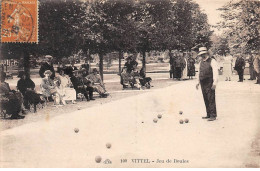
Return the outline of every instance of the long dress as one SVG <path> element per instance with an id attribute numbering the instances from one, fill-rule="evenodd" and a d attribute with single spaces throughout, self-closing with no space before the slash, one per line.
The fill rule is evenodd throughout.
<path id="1" fill-rule="evenodd" d="M 46 97 L 50 97 L 52 95 L 56 93 L 56 90 L 54 86 L 55 86 L 53 80 L 49 78 L 45 78 L 47 77 L 43 78 L 41 83 L 40 86 L 42 90 L 42 94 Z"/>
<path id="2" fill-rule="evenodd" d="M 254 62 L 253 63 L 255 72 L 259 74 L 260 72 L 260 57 L 255 57 Z"/>
<path id="3" fill-rule="evenodd" d="M 185 61 L 183 65 L 182 77 L 180 78 L 184 79 L 187 79 L 188 72 L 187 65 L 187 61 L 185 57 L 184 60 Z"/>
<path id="4" fill-rule="evenodd" d="M 188 76 L 195 76 L 195 58 L 194 60 L 191 56 L 188 60 Z"/>
<path id="5" fill-rule="evenodd" d="M 69 77 L 67 76 L 58 76 L 58 78 L 60 82 L 60 87 L 59 85 L 60 89 L 59 94 L 61 95 L 63 100 L 68 100 L 68 101 L 70 100 L 75 101 L 76 99 L 76 92 L 74 88 L 70 88 L 70 87 L 72 84 Z"/>
<path id="6" fill-rule="evenodd" d="M 233 61 L 232 56 L 226 56 L 224 59 L 223 68 L 223 72 L 224 76 L 230 78 L 232 74 L 232 59 Z"/>

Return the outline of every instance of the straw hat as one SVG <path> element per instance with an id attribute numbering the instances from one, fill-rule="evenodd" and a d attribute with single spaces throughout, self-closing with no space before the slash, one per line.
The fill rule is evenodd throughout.
<path id="1" fill-rule="evenodd" d="M 50 74 L 51 76 L 52 72 L 49 70 L 47 70 L 43 73 L 46 74 Z"/>
<path id="2" fill-rule="evenodd" d="M 206 47 L 201 47 L 199 48 L 199 52 L 198 56 L 200 56 L 200 55 L 208 53 L 208 51 Z"/>

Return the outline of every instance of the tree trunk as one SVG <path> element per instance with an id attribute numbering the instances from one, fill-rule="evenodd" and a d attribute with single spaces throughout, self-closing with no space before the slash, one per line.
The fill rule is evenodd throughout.
<path id="1" fill-rule="evenodd" d="M 5 63 L 6 69 L 6 73 L 8 69 L 7 70 L 8 64 L 7 62 L 9 61 L 7 59 Z"/>
<path id="2" fill-rule="evenodd" d="M 30 58 L 29 54 L 27 50 L 24 50 L 23 54 L 24 60 L 24 65 L 23 63 L 24 69 L 25 74 L 29 75 L 30 73 Z"/>
<path id="3" fill-rule="evenodd" d="M 90 50 L 88 48 L 87 55 L 87 61 L 85 61 L 85 64 L 88 60 L 89 68 L 89 74 L 91 71 L 91 57 Z"/>
<path id="4" fill-rule="evenodd" d="M 146 56 L 146 51 L 143 51 L 142 54 L 143 55 L 142 66 L 145 73 L 146 71 L 146 58 L 145 54 Z"/>
<path id="5" fill-rule="evenodd" d="M 102 81 L 103 81 L 103 53 L 101 53 L 103 52 L 99 53 L 99 70 Z"/>
<path id="6" fill-rule="evenodd" d="M 121 75 L 121 69 L 122 71 L 121 66 L 121 60 L 123 56 L 123 52 L 121 51 L 119 51 L 119 75 Z"/>
<path id="7" fill-rule="evenodd" d="M 174 78 L 173 73 L 173 59 L 172 50 L 169 50 L 169 54 L 170 62 L 169 60 L 170 66 L 170 78 Z"/>

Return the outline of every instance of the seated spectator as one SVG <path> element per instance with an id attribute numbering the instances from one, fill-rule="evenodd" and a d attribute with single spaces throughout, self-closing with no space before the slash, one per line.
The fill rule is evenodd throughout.
<path id="1" fill-rule="evenodd" d="M 121 78 L 120 82 L 122 86 L 123 84 L 123 88 L 126 88 L 127 86 L 128 83 L 129 85 L 129 82 L 132 78 L 130 73 L 127 72 L 127 68 L 125 66 L 122 70 L 120 80 Z"/>
<path id="2" fill-rule="evenodd" d="M 48 99 L 53 97 L 51 96 L 54 95 L 57 93 L 54 82 L 50 77 L 52 73 L 50 70 L 48 70 L 44 72 L 44 76 L 45 76 L 42 80 L 41 84 L 40 84 L 42 91 L 43 95 Z"/>
<path id="3" fill-rule="evenodd" d="M 134 71 L 137 70 L 138 62 L 136 61 L 136 57 L 132 56 L 131 57 L 131 62 L 130 63 Z"/>
<path id="4" fill-rule="evenodd" d="M 77 103 L 75 102 L 76 98 L 76 93 L 75 89 L 74 89 L 70 79 L 69 76 L 64 74 L 64 70 L 60 70 L 59 75 L 57 75 L 57 80 L 59 81 L 58 85 L 59 93 L 61 96 L 64 102 L 65 102 L 64 105 L 66 104 L 66 101 L 72 101 L 73 104 Z"/>
<path id="5" fill-rule="evenodd" d="M 141 88 L 140 81 L 139 82 L 140 78 L 139 80 L 140 76 L 139 73 L 134 70 L 133 69 L 130 73 L 126 71 L 128 70 L 127 69 L 125 66 L 122 70 L 121 77 L 121 84 L 123 85 L 123 89 L 128 87 L 126 86 L 129 85 L 133 88 L 135 84 L 138 87 L 136 88 Z"/>
<path id="6" fill-rule="evenodd" d="M 54 101 L 54 105 L 59 105 L 57 106 L 62 105 L 66 105 L 66 103 L 64 99 L 63 100 L 64 95 L 63 97 L 63 91 L 60 85 L 60 82 L 55 76 L 54 81 L 54 82 L 56 93 L 52 95 Z"/>
<path id="7" fill-rule="evenodd" d="M 88 62 L 86 62 L 86 63 L 81 65 L 80 70 L 85 69 L 85 73 L 83 73 L 83 77 L 85 74 L 85 76 L 89 75 L 90 64 L 89 66 Z"/>
<path id="8" fill-rule="evenodd" d="M 130 73 L 132 73 L 130 72 L 134 69 L 132 64 L 131 61 L 132 61 L 131 57 L 127 57 L 126 59 L 126 63 L 124 64 L 124 68 L 125 67 L 127 72 Z"/>
<path id="9" fill-rule="evenodd" d="M 19 71 L 18 77 L 20 77 L 20 79 L 17 84 L 17 89 L 22 93 L 23 97 L 23 105 L 21 105 L 25 107 L 25 109 L 30 110 L 30 105 L 33 105 L 34 109 L 34 112 L 38 111 L 37 110 L 36 105 L 45 103 L 45 101 L 40 94 L 38 94 L 35 90 L 35 86 L 34 82 L 30 79 L 29 75 L 25 74 L 24 70 L 23 72 L 22 70 L 20 73 Z"/>
<path id="10" fill-rule="evenodd" d="M 85 77 L 88 75 L 89 75 L 89 74 L 85 68 L 82 68 L 80 71 L 82 72 L 82 76 Z"/>
<path id="11" fill-rule="evenodd" d="M 142 68 L 140 71 L 140 76 L 139 80 L 141 85 L 145 87 L 150 88 L 151 87 L 150 82 L 153 80 L 149 77 L 146 77 L 146 74 L 143 67 Z"/>
<path id="12" fill-rule="evenodd" d="M 92 100 L 96 100 L 93 97 L 93 91 L 94 91 L 92 87 L 87 86 L 88 82 L 85 77 L 84 78 L 81 71 L 78 71 L 78 75 L 76 76 L 73 74 L 71 77 L 71 81 L 75 90 L 78 98 L 78 94 L 83 94 L 87 100 L 87 101 Z"/>
<path id="13" fill-rule="evenodd" d="M 35 84 L 34 83 L 24 71 L 20 71 L 18 75 L 18 78 L 19 76 L 20 80 L 18 80 L 17 84 L 17 88 L 22 94 L 24 98 L 24 105 L 26 109 L 30 109 L 28 102 L 30 97 L 31 99 L 30 95 L 32 95 L 32 93 L 28 93 L 28 91 L 33 91 L 35 87 Z"/>
<path id="14" fill-rule="evenodd" d="M 88 83 L 89 87 L 93 87 L 94 91 L 98 92 L 99 93 L 101 97 L 106 98 L 108 95 L 108 93 L 107 93 L 103 82 L 100 76 L 99 74 L 98 76 L 98 72 L 96 68 L 94 68 L 92 73 L 87 76 L 86 79 L 91 82 L 89 84 Z"/>
<path id="15" fill-rule="evenodd" d="M 1 72 L 1 76 L 0 91 L 0 108 L 1 110 L 5 110 L 7 114 L 11 114 L 11 119 L 22 119 L 25 117 L 20 115 L 19 114 L 23 107 L 21 106 L 23 105 L 22 94 L 13 90 L 10 89 L 9 84 L 5 82 L 6 76 L 7 75 L 3 72 Z"/>
<path id="16" fill-rule="evenodd" d="M 20 79 L 19 81 L 18 79 L 17 86 L 18 90 L 24 95 L 26 91 L 26 90 L 31 89 L 29 90 L 34 90 L 35 86 L 35 84 L 30 78 L 24 71 L 20 71 L 18 75 L 18 76 Z"/>

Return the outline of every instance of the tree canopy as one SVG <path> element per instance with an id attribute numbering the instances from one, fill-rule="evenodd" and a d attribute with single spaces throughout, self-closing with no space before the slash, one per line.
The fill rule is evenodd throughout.
<path id="1" fill-rule="evenodd" d="M 240 0 L 236 1 L 231 1 L 219 9 L 222 13 L 221 17 L 224 18 L 222 22 L 218 23 L 218 27 L 224 30 L 224 32 L 222 36 L 227 38 L 230 51 L 233 54 L 240 53 L 245 54 L 250 52 L 253 50 L 259 50 L 260 46 L 260 39 L 259 35 L 260 25 L 260 1 L 254 0 L 246 1 L 248 0 Z"/>
<path id="2" fill-rule="evenodd" d="M 97 54 L 103 55 L 107 53 L 116 51 L 121 52 L 141 52 L 144 54 L 152 50 L 160 51 L 169 50 L 188 50 L 198 44 L 210 46 L 210 40 L 209 38 L 212 33 L 205 14 L 200 10 L 199 5 L 191 0 L 98 0 L 94 1 L 70 0 L 39 0 L 39 44 L 3 44 L 1 47 L 1 52 L 4 58 L 20 58 L 31 54 L 40 55 L 51 55 L 59 59 L 71 56 L 81 51 L 84 53 Z M 19 54 L 24 53 L 24 55 Z"/>

